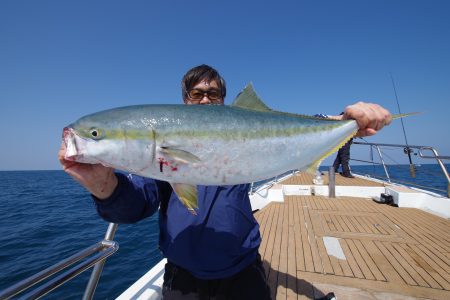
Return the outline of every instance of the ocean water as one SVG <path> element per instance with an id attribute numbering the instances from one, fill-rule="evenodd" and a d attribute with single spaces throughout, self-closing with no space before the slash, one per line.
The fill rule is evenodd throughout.
<path id="1" fill-rule="evenodd" d="M 2 171 L 0 177 L 0 290 L 34 274 L 59 261 L 103 239 L 108 224 L 97 215 L 94 204 L 87 192 L 62 171 Z M 114 299 L 162 258 L 158 248 L 158 218 L 157 214 L 136 224 L 119 226 L 114 240 L 120 244 L 119 251 L 107 260 L 95 294 L 95 299 Z M 441 190 L 441 194 L 446 194 L 447 182 L 438 165 L 423 165 L 417 168 L 417 179 L 409 178 L 409 166 L 390 167 L 389 171 L 393 179 L 404 181 L 420 181 Z M 49 294 L 43 299 L 81 299 L 90 275 L 90 269 Z M 375 176 L 384 176 L 383 168 L 368 166 L 354 166 L 352 171 L 362 174 L 371 174 Z"/>
<path id="2" fill-rule="evenodd" d="M 62 171 L 8 171 L 0 173 L 0 288 L 1 290 L 40 271 L 77 252 L 102 240 L 109 225 L 97 215 L 94 204 L 87 192 Z M 96 290 L 95 299 L 113 299 L 117 296 L 159 261 L 162 257 L 158 249 L 158 218 L 157 214 L 138 223 L 129 225 L 119 225 L 114 240 L 119 243 L 119 250 L 108 259 Z M 81 299 L 92 270 L 87 270 L 76 278 L 48 294 L 44 299 Z"/>
<path id="3" fill-rule="evenodd" d="M 442 195 L 447 196 L 448 183 L 439 165 L 435 164 L 424 164 L 415 166 L 415 178 L 411 177 L 410 172 L 410 165 L 388 165 L 387 168 L 388 173 L 392 182 L 399 183 L 427 190 Z M 358 174 L 365 175 L 386 180 L 386 175 L 382 166 L 360 165 L 351 166 L 352 171 Z M 446 164 L 445 166 L 447 170 L 449 170 L 450 164 Z"/>

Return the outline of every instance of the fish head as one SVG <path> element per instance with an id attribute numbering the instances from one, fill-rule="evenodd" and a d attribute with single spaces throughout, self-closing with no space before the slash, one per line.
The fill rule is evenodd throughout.
<path id="1" fill-rule="evenodd" d="M 135 120 L 117 118 L 117 114 L 106 111 L 84 117 L 69 125 L 63 129 L 63 138 L 66 148 L 65 159 L 82 163 L 96 164 L 100 164 L 120 170 L 132 172 L 143 168 L 143 162 L 150 162 L 154 160 L 154 155 L 155 143 L 153 131 L 151 128 L 138 125 Z"/>
<path id="2" fill-rule="evenodd" d="M 63 139 L 66 147 L 65 158 L 67 160 L 83 163 L 87 163 L 94 164 L 101 163 L 107 148 L 105 144 L 106 139 L 102 141 L 102 133 L 103 131 L 98 128 L 92 127 L 89 130 L 77 128 L 72 124 L 63 129 Z"/>

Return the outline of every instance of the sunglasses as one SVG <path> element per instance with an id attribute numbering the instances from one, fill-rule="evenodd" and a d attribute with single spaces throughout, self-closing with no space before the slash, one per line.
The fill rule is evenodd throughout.
<path id="1" fill-rule="evenodd" d="M 187 96 L 192 100 L 202 100 L 204 96 L 205 96 L 211 100 L 218 100 L 222 98 L 221 90 L 219 89 L 212 88 L 207 90 L 197 89 L 192 89 L 188 91 L 187 92 Z"/>

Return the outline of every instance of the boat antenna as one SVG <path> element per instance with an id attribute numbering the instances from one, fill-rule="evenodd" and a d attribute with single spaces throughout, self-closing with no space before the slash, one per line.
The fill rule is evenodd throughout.
<path id="1" fill-rule="evenodd" d="M 410 167 L 410 174 L 412 178 L 415 178 L 415 169 L 414 165 L 412 161 L 411 153 L 414 151 L 409 147 L 407 139 L 406 132 L 404 125 L 403 118 L 400 118 L 401 123 L 405 140 L 406 147 L 404 149 L 404 153 L 408 155 Z M 390 71 L 390 75 L 393 87 L 399 114 L 401 114 L 401 111 L 397 93 L 396 88 L 396 87 L 392 73 Z"/>

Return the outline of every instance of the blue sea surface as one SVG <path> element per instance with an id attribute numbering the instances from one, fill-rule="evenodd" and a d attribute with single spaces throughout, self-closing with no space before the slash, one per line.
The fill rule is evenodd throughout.
<path id="1" fill-rule="evenodd" d="M 2 171 L 0 176 L 0 291 L 46 268 L 103 239 L 109 224 L 97 215 L 93 201 L 88 193 L 63 171 Z M 95 299 L 114 299 L 158 262 L 162 257 L 158 249 L 158 218 L 157 214 L 136 224 L 119 226 L 114 240 L 120 244 L 119 251 L 107 260 L 95 294 Z M 414 182 L 420 181 L 422 185 L 429 185 L 440 190 L 440 194 L 446 195 L 447 182 L 438 165 L 423 165 L 416 168 L 417 174 L 415 179 L 409 176 L 409 165 L 389 168 L 390 176 L 395 180 Z M 45 296 L 44 299 L 81 299 L 92 270 L 89 270 Z M 356 173 L 377 176 L 385 176 L 382 167 L 362 166 L 355 166 L 351 169 Z"/>
<path id="2" fill-rule="evenodd" d="M 415 177 L 411 177 L 410 169 L 410 165 L 387 165 L 387 171 L 392 182 L 403 184 L 410 186 L 427 190 L 447 197 L 448 182 L 440 166 L 436 164 L 423 164 L 421 165 L 415 165 Z M 352 172 L 363 175 L 365 175 L 380 179 L 387 180 L 387 176 L 383 167 L 379 165 L 375 166 L 369 165 L 354 165 L 356 166 L 351 166 Z M 450 164 L 445 164 L 446 170 L 449 170 Z"/>
<path id="3" fill-rule="evenodd" d="M 50 266 L 103 239 L 109 224 L 97 215 L 93 201 L 88 193 L 69 176 L 62 171 L 2 171 L 0 177 L 0 291 Z M 151 217 L 135 224 L 119 225 L 114 240 L 120 244 L 119 251 L 107 260 L 95 294 L 95 299 L 113 299 L 163 258 L 158 249 L 159 228 L 157 213 Z M 90 268 L 74 279 L 48 294 L 44 299 L 81 299 L 91 272 Z"/>

